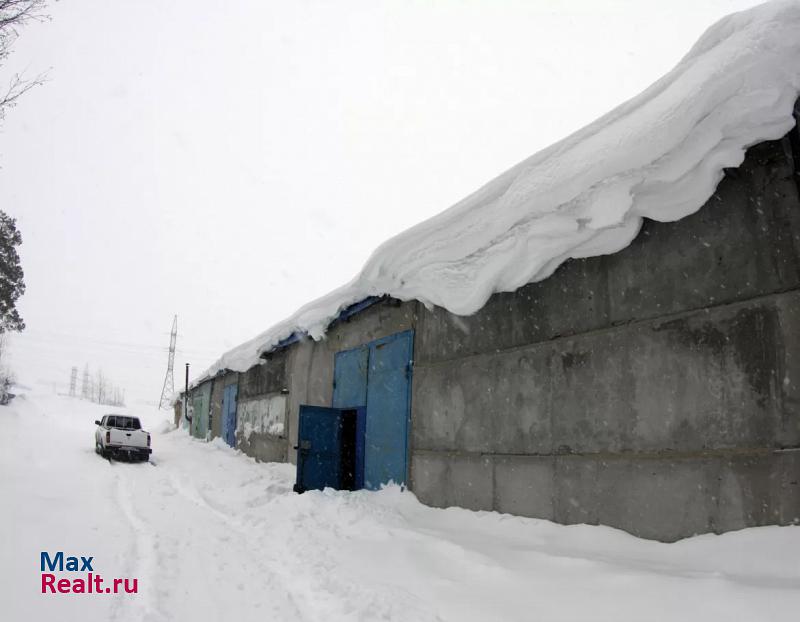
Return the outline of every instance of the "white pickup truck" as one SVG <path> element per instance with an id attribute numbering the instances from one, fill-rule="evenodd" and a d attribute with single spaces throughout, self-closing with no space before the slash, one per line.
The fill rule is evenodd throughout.
<path id="1" fill-rule="evenodd" d="M 101 420 L 94 422 L 98 426 L 95 433 L 96 452 L 106 458 L 125 456 L 129 459 L 136 458 L 143 460 L 148 460 L 151 453 L 151 437 L 149 433 L 141 429 L 141 424 L 137 417 L 125 415 L 104 415 Z"/>

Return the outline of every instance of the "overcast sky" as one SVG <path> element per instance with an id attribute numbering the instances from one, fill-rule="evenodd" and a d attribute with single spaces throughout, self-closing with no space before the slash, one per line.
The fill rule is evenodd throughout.
<path id="1" fill-rule="evenodd" d="M 28 330 L 12 339 L 10 363 L 22 383 L 67 390 L 71 366 L 98 368 L 127 391 L 129 404 L 159 400 L 173 313 L 180 317 L 175 386 L 181 385 L 184 362 L 198 375 L 215 357 L 353 277 L 378 243 L 444 209 L 518 161 L 574 131 L 635 94 L 669 70 L 711 23 L 726 14 L 759 3 L 745 0 L 398 1 L 130 0 L 63 0 L 50 6 L 51 21 L 25 28 L 0 79 L 23 68 L 30 76 L 49 69 L 49 82 L 29 93 L 8 115 L 0 133 L 0 208 L 17 218 L 24 241 L 20 251 L 28 289 L 20 305 Z"/>

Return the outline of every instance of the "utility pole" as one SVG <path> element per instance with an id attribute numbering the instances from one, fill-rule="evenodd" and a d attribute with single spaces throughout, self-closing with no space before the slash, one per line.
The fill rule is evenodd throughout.
<path id="1" fill-rule="evenodd" d="M 70 387 L 69 392 L 70 397 L 75 397 L 76 393 L 77 379 L 78 369 L 75 365 L 71 369 L 70 383 Z"/>
<path id="2" fill-rule="evenodd" d="M 174 318 L 170 338 L 170 343 L 168 359 L 168 364 L 159 404 L 159 408 L 169 408 L 171 399 L 174 392 L 174 362 L 177 334 L 177 314 Z"/>
<path id="3" fill-rule="evenodd" d="M 186 419 L 191 426 L 192 418 L 188 413 L 189 379 L 189 363 L 185 363 L 185 388 L 184 395 L 183 414 Z"/>

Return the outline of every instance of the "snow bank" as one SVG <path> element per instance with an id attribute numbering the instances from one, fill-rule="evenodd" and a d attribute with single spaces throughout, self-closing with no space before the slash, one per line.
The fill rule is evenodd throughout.
<path id="1" fill-rule="evenodd" d="M 791 110 L 800 90 L 800 2 L 794 0 L 769 3 L 726 17 L 711 27 L 672 71 L 634 98 L 579 131 L 522 162 L 449 209 L 382 244 L 354 280 L 302 308 L 291 317 L 222 356 L 199 380 L 225 369 L 244 371 L 259 362 L 259 356 L 296 331 L 319 339 L 340 310 L 371 295 L 387 294 L 403 300 L 416 299 L 463 316 L 477 312 L 494 292 L 513 291 L 527 283 L 548 278 L 564 260 L 614 253 L 629 245 L 638 232 L 643 216 L 660 221 L 675 221 L 697 211 L 713 193 L 726 167 L 739 166 L 749 145 L 782 137 L 794 124 Z"/>

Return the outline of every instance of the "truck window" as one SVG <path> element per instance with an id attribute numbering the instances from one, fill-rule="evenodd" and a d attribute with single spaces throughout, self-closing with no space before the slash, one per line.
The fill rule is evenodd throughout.
<path id="1" fill-rule="evenodd" d="M 137 430 L 141 429 L 140 423 L 138 418 L 133 417 L 121 416 L 117 416 L 117 427 L 121 429 L 130 430 Z"/>

